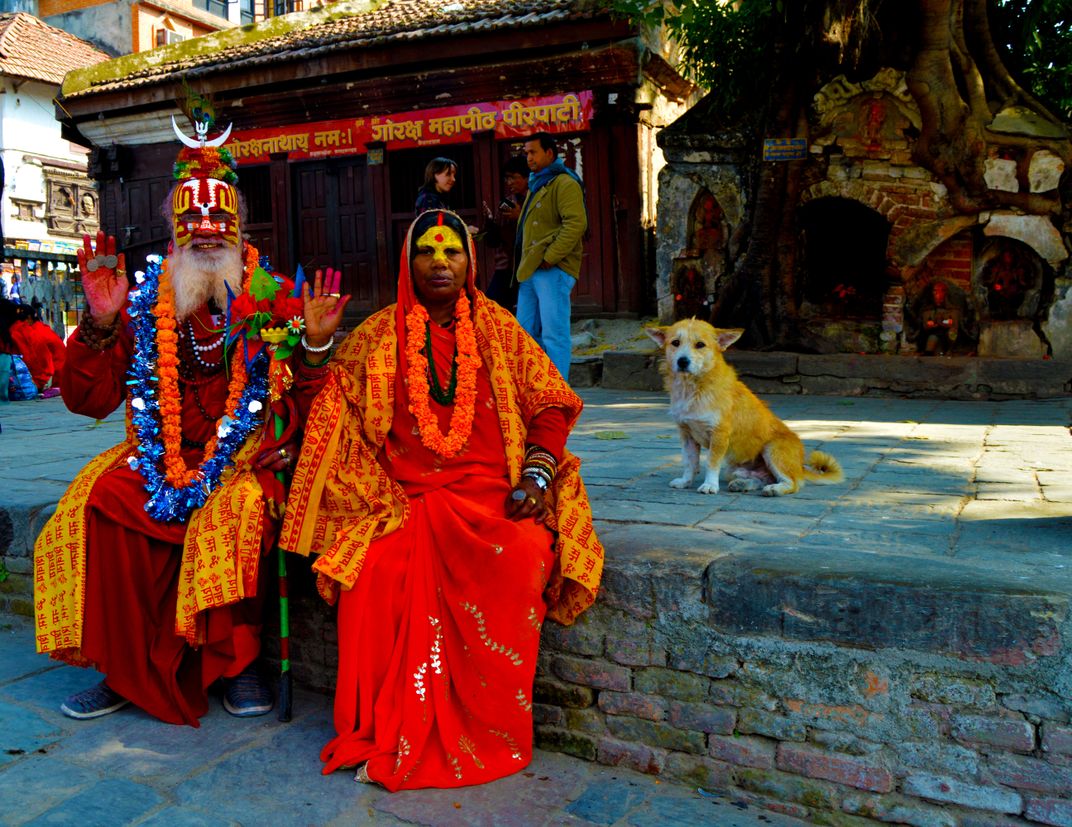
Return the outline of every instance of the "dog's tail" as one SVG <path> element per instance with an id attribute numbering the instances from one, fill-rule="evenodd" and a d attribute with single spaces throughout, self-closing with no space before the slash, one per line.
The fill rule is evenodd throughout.
<path id="1" fill-rule="evenodd" d="M 841 466 L 835 458 L 827 453 L 816 450 L 811 453 L 804 469 L 804 478 L 809 481 L 824 484 L 830 484 L 837 483 L 843 480 L 843 472 Z"/>

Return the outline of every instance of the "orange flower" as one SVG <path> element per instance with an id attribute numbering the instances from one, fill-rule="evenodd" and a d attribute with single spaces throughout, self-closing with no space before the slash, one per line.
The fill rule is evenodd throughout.
<path id="1" fill-rule="evenodd" d="M 164 467 L 168 483 L 175 488 L 184 487 L 194 481 L 199 471 L 188 469 L 181 455 L 182 430 L 181 425 L 182 409 L 178 375 L 178 341 L 173 288 L 166 258 L 160 272 L 157 301 L 154 311 L 157 322 L 157 366 L 159 406 L 164 453 Z M 241 348 L 235 346 L 230 363 L 231 375 L 224 415 L 229 416 L 237 406 L 247 383 L 247 372 Z M 247 247 L 243 288 L 247 288 L 252 268 L 257 267 L 256 252 Z M 205 447 L 205 461 L 213 456 L 216 451 L 219 426 Z"/>
<path id="2" fill-rule="evenodd" d="M 406 318 L 406 345 L 408 390 L 410 401 L 409 409 L 418 423 L 422 444 L 445 459 L 455 456 L 466 444 L 471 434 L 476 402 L 476 379 L 480 361 L 468 297 L 462 292 L 455 307 L 457 355 L 458 363 L 456 394 L 448 432 L 445 437 L 439 430 L 438 422 L 429 405 L 428 362 L 421 345 L 426 341 L 426 329 L 429 319 L 426 309 L 418 303 Z"/>

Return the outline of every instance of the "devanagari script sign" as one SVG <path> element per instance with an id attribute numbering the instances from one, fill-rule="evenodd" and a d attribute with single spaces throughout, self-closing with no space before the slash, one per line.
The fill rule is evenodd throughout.
<path id="1" fill-rule="evenodd" d="M 764 140 L 763 161 L 783 161 L 802 160 L 807 157 L 806 141 L 802 138 L 768 138 Z"/>
<path id="2" fill-rule="evenodd" d="M 388 150 L 466 142 L 471 141 L 473 132 L 492 131 L 501 139 L 522 138 L 538 131 L 553 133 L 584 131 L 589 128 L 592 115 L 592 91 L 560 95 L 419 110 L 397 115 L 338 120 L 236 132 L 227 145 L 239 164 L 265 163 L 271 154 L 286 152 L 289 160 L 313 159 L 366 153 L 368 143 L 385 143 Z"/>

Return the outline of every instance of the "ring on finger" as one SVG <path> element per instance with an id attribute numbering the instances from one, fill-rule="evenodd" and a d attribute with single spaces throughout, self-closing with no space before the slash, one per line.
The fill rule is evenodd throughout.
<path id="1" fill-rule="evenodd" d="M 290 458 L 288 453 L 285 448 L 280 448 L 278 452 L 280 459 L 285 463 L 289 463 Z"/>
<path id="2" fill-rule="evenodd" d="M 327 297 L 333 298 L 337 299 L 341 297 L 341 293 L 333 292 L 323 294 Z"/>
<path id="3" fill-rule="evenodd" d="M 537 501 L 534 497 L 530 496 L 529 496 L 525 498 L 524 502 L 526 503 L 530 503 L 534 506 L 537 505 Z"/>

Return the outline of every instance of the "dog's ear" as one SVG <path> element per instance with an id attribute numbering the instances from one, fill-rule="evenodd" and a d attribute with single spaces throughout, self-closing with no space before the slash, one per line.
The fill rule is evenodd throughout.
<path id="1" fill-rule="evenodd" d="M 719 349 L 725 351 L 743 335 L 745 329 L 719 329 L 717 332 L 717 341 Z"/>
<path id="2" fill-rule="evenodd" d="M 667 328 L 663 327 L 646 327 L 645 331 L 649 337 L 657 343 L 661 347 L 665 345 Z"/>

